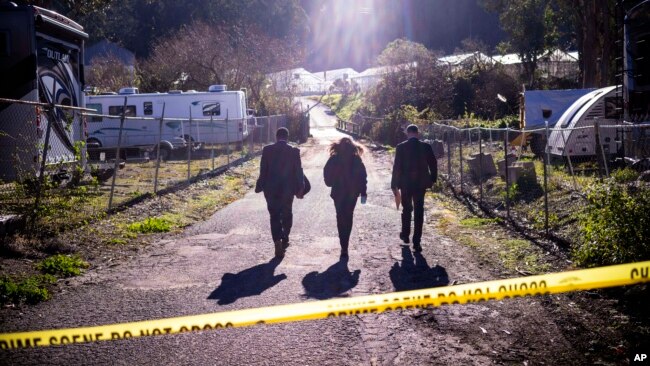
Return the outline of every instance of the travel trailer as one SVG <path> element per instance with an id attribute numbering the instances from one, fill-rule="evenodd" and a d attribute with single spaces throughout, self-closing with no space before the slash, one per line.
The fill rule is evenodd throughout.
<path id="1" fill-rule="evenodd" d="M 55 12 L 34 6 L 16 4 L 9 2 L 0 2 L 0 98 L 78 107 L 82 107 L 83 65 L 84 42 L 88 37 L 79 24 Z M 83 125 L 81 115 L 58 107 L 52 110 L 32 105 L 7 102 L 0 102 L 0 181 L 6 182 L 21 179 L 31 179 L 39 174 L 47 130 L 50 129 L 46 166 L 48 174 L 63 174 L 71 164 L 81 163 L 76 158 L 82 154 L 75 154 L 75 141 L 82 140 Z"/>
<path id="2" fill-rule="evenodd" d="M 246 94 L 242 91 L 227 91 L 225 85 L 212 85 L 207 92 L 187 91 L 172 91 L 165 93 L 138 93 L 137 88 L 122 88 L 118 94 L 85 96 L 86 108 L 95 110 L 97 115 L 88 117 L 88 146 L 103 148 L 117 147 L 122 112 L 126 117 L 123 127 L 121 145 L 126 148 L 156 146 L 160 140 L 161 154 L 164 158 L 174 150 L 184 147 L 188 144 L 220 144 L 245 141 L 249 133 L 247 121 L 250 117 L 246 102 Z M 161 134 L 160 118 L 163 118 Z"/>
<path id="3" fill-rule="evenodd" d="M 586 94 L 573 103 L 560 117 L 549 135 L 549 151 L 551 155 L 564 157 L 568 155 L 585 157 L 594 156 L 599 152 L 595 149 L 597 144 L 594 126 L 595 121 L 601 126 L 619 125 L 621 121 L 621 110 L 617 93 L 620 94 L 621 86 L 610 86 L 594 90 Z M 613 128 L 599 128 L 600 140 L 604 153 L 608 155 L 616 153 L 616 138 L 617 130 Z"/>

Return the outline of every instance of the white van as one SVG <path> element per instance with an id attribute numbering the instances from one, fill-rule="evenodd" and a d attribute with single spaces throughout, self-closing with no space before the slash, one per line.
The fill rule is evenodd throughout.
<path id="1" fill-rule="evenodd" d="M 99 115 L 115 116 L 118 118 L 93 116 L 88 117 L 88 145 L 103 148 L 117 147 L 121 115 L 126 104 L 126 117 L 139 117 L 125 120 L 122 132 L 122 147 L 133 147 L 154 146 L 159 142 L 160 126 L 160 118 L 163 117 L 162 132 L 160 138 L 162 151 L 185 147 L 187 142 L 210 144 L 219 144 L 244 141 L 248 136 L 248 112 L 245 93 L 241 91 L 226 91 L 225 85 L 212 85 L 207 92 L 187 91 L 172 91 L 165 93 L 138 93 L 137 88 L 122 88 L 119 94 L 107 95 L 85 96 L 86 108 L 95 110 Z"/>

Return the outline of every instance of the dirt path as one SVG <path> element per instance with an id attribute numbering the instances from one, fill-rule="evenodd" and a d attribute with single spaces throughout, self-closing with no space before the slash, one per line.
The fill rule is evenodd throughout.
<path id="1" fill-rule="evenodd" d="M 369 204 L 357 206 L 349 262 L 340 262 L 334 208 L 322 178 L 328 143 L 341 135 L 331 127 L 331 120 L 318 108 L 312 112 L 314 139 L 301 147 L 305 172 L 314 186 L 306 199 L 294 202 L 294 226 L 287 255 L 282 261 L 272 261 L 273 249 L 264 197 L 251 192 L 202 223 L 189 228 L 182 236 L 161 241 L 137 258 L 113 267 L 95 270 L 71 281 L 69 286 L 52 300 L 23 310 L 0 312 L 2 331 L 31 330 L 124 322 L 299 302 L 343 296 L 354 296 L 494 279 L 499 273 L 486 264 L 469 248 L 439 234 L 434 219 L 441 208 L 429 201 L 421 256 L 414 253 L 398 239 L 399 219 L 389 187 L 391 158 L 384 153 L 368 153 L 363 157 L 369 172 Z M 309 365 L 462 364 L 582 364 L 588 361 L 554 320 L 555 316 L 544 303 L 553 299 L 530 298 L 479 304 L 332 319 L 168 336 L 14 351 L 0 351 L 0 364 L 68 364 Z"/>

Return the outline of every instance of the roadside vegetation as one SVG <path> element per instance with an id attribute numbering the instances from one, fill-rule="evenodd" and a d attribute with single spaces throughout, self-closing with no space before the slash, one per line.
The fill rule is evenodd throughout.
<path id="1" fill-rule="evenodd" d="M 42 221 L 50 223 L 46 235 L 42 232 L 32 236 L 16 236 L 3 239 L 0 245 L 0 304 L 15 306 L 22 304 L 34 304 L 49 299 L 59 280 L 81 275 L 87 268 L 108 266 L 118 260 L 130 257 L 164 235 L 173 235 L 180 232 L 183 228 L 207 218 L 221 208 L 238 199 L 252 187 L 259 167 L 259 159 L 254 159 L 232 168 L 219 176 L 199 181 L 162 196 L 153 197 L 109 215 L 104 211 L 92 218 L 82 219 L 84 211 L 75 210 L 75 205 L 58 205 L 43 212 Z M 68 217 L 69 223 L 65 225 L 54 225 L 61 222 L 60 216 Z M 56 199 L 65 202 L 64 198 Z"/>

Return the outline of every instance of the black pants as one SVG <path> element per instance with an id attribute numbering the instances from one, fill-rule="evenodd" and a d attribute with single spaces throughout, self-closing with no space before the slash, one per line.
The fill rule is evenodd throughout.
<path id="1" fill-rule="evenodd" d="M 272 237 L 274 242 L 283 239 L 288 240 L 292 225 L 292 217 L 293 219 L 292 211 L 293 195 L 289 196 L 274 196 L 270 195 L 265 197 L 267 202 L 267 206 L 270 216 L 270 222 Z"/>
<path id="2" fill-rule="evenodd" d="M 348 196 L 335 198 L 334 201 L 336 211 L 337 225 L 339 236 L 340 244 L 342 248 L 346 249 L 348 248 L 349 240 L 353 224 L 353 214 L 357 201 L 357 197 L 349 197 Z"/>
<path id="3" fill-rule="evenodd" d="M 411 214 L 414 210 L 414 231 L 412 240 L 415 245 L 420 244 L 422 233 L 424 214 L 424 200 L 426 189 L 411 189 L 405 188 L 401 190 L 401 203 L 403 207 L 402 216 L 402 234 L 408 237 L 410 233 Z"/>

